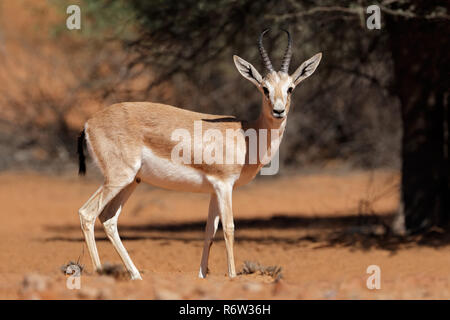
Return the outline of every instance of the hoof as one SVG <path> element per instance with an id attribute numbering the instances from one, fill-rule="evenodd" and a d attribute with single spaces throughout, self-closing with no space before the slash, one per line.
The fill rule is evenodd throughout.
<path id="1" fill-rule="evenodd" d="M 203 279 L 206 278 L 207 274 L 210 272 L 209 267 L 208 269 L 207 267 L 205 272 L 202 271 L 202 269 L 201 267 L 199 273 L 198 277 Z"/>
<path id="2" fill-rule="evenodd" d="M 142 280 L 142 278 L 140 274 L 139 273 L 137 274 L 131 275 L 131 280 Z"/>
<path id="3" fill-rule="evenodd" d="M 203 273 L 201 269 L 200 270 L 198 276 L 198 277 L 202 279 L 206 278 L 207 274 L 207 272 Z"/>

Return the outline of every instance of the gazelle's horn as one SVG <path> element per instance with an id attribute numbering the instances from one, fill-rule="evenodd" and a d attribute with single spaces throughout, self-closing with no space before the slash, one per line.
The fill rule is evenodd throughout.
<path id="1" fill-rule="evenodd" d="M 260 52 L 261 57 L 263 61 L 265 68 L 270 72 L 274 71 L 274 70 L 268 55 L 263 45 L 263 38 L 265 34 L 269 31 L 270 31 L 270 28 L 266 29 L 260 34 L 260 35 L 258 43 L 258 47 Z"/>
<path id="2" fill-rule="evenodd" d="M 282 30 L 286 32 L 288 37 L 288 44 L 283 58 L 281 67 L 280 71 L 284 73 L 288 73 L 290 61 L 292 56 L 292 40 L 290 34 L 287 30 L 283 29 Z"/>

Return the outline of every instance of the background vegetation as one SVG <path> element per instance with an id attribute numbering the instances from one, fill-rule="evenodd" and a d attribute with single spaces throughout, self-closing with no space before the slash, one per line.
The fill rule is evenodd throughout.
<path id="1" fill-rule="evenodd" d="M 277 1 L 224 0 L 220 1 L 192 0 L 181 1 L 169 0 L 106 0 L 100 1 L 85 0 L 77 2 L 82 9 L 82 30 L 69 32 L 65 27 L 67 1 L 51 1 L 45 10 L 37 4 L 33 11 L 35 37 L 26 40 L 17 30 L 8 30 L 6 21 L 1 21 L 0 38 L 0 168 L 22 167 L 63 169 L 75 162 L 75 138 L 86 118 L 100 107 L 119 101 L 157 101 L 197 111 L 220 114 L 232 114 L 246 118 L 257 117 L 261 98 L 252 85 L 242 79 L 234 67 L 231 56 L 236 53 L 262 69 L 256 43 L 259 33 L 269 25 L 272 29 L 265 42 L 274 65 L 279 67 L 287 39 L 280 29 L 287 28 L 293 34 L 294 46 L 291 72 L 303 61 L 319 51 L 323 52 L 323 60 L 316 73 L 295 92 L 286 136 L 280 153 L 283 168 L 321 168 L 332 165 L 360 168 L 403 168 L 403 196 L 407 228 L 411 230 L 420 230 L 435 225 L 446 226 L 449 214 L 448 118 L 449 30 L 448 1 L 425 1 L 387 0 L 378 2 L 382 14 L 380 30 L 370 30 L 365 26 L 368 14 L 364 11 L 373 1 L 286 0 Z M 42 26 L 36 16 L 54 16 Z"/>

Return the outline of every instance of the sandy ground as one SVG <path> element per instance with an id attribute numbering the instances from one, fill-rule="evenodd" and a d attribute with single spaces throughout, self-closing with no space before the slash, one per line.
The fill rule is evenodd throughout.
<path id="1" fill-rule="evenodd" d="M 332 174 L 308 174 L 288 176 L 275 179 L 261 179 L 236 191 L 234 197 L 234 210 L 236 230 L 235 256 L 237 269 L 241 271 L 244 261 L 254 261 L 266 266 L 282 266 L 282 279 L 277 281 L 267 275 L 256 274 L 240 275 L 234 279 L 227 278 L 225 248 L 221 228 L 217 233 L 210 257 L 210 274 L 207 279 L 197 279 L 208 204 L 208 195 L 171 192 L 140 185 L 127 204 L 119 221 L 119 230 L 125 246 L 143 276 L 143 282 L 92 274 L 92 268 L 79 224 L 77 210 L 99 186 L 99 181 L 91 176 L 80 178 L 73 176 L 55 177 L 26 173 L 0 173 L 0 200 L 2 204 L 0 230 L 0 298 L 7 299 L 226 299 L 337 299 L 450 298 L 450 252 L 448 236 L 437 231 L 425 237 L 398 237 L 386 235 L 383 225 L 391 221 L 398 204 L 398 173 L 384 171 Z M 81 290 L 69 290 L 66 286 L 67 276 L 59 269 L 63 264 L 79 260 L 86 267 L 81 275 Z M 101 225 L 96 224 L 97 243 L 102 262 L 119 263 L 119 258 L 103 232 Z M 369 265 L 378 265 L 381 271 L 381 290 L 369 290 L 365 284 L 370 275 L 365 272 Z"/>

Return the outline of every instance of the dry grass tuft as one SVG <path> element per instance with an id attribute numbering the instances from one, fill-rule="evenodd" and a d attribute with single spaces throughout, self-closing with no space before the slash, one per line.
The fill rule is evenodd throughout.
<path id="1" fill-rule="evenodd" d="M 75 273 L 75 275 L 81 275 L 82 271 L 83 273 L 84 266 L 77 262 L 70 261 L 70 262 L 60 267 L 61 272 L 62 271 L 64 275 L 71 275 Z M 76 273 L 80 272 L 79 273 L 79 274 Z"/>
<path id="2" fill-rule="evenodd" d="M 252 274 L 256 273 L 257 274 L 263 275 L 267 275 L 271 277 L 277 281 L 281 279 L 282 277 L 282 267 L 280 266 L 268 266 L 266 267 L 262 265 L 258 262 L 245 261 L 243 265 L 243 270 L 238 273 L 239 275 Z"/>

